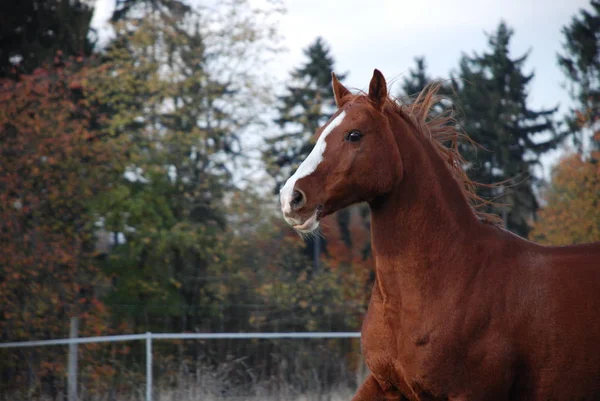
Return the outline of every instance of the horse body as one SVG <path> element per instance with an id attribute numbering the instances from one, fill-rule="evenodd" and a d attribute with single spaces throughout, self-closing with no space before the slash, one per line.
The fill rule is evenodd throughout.
<path id="1" fill-rule="evenodd" d="M 470 184 L 461 168 L 459 154 L 431 138 L 453 138 L 445 120 L 425 126 L 425 116 L 434 100 L 430 95 L 407 112 L 388 101 L 384 78 L 376 70 L 367 96 L 352 95 L 334 79 L 334 91 L 340 111 L 334 118 L 335 128 L 323 128 L 328 136 L 323 142 L 310 172 L 296 179 L 281 195 L 285 218 L 300 231 L 308 226 L 312 230 L 320 217 L 353 203 L 364 201 L 370 205 L 372 243 L 376 277 L 370 302 L 363 324 L 361 340 L 364 356 L 371 373 L 352 401 L 414 400 L 528 400 L 535 401 L 600 400 L 600 243 L 565 247 L 544 247 L 521 238 L 488 222 L 486 216 L 475 213 L 464 184 Z"/>
<path id="2" fill-rule="evenodd" d="M 403 393 L 410 399 L 545 400 L 600 399 L 600 245 L 591 244 L 568 247 L 544 247 L 525 240 L 507 231 L 480 221 L 466 212 L 468 205 L 440 158 L 422 137 L 406 135 L 395 137 L 405 169 L 421 172 L 418 177 L 404 176 L 397 189 L 371 202 L 372 244 L 376 265 L 376 284 L 363 329 L 363 346 L 366 362 L 380 382 L 393 371 L 394 386 L 409 388 Z M 400 119 L 392 119 L 392 132 L 410 132 Z"/>
<path id="3" fill-rule="evenodd" d="M 600 250 L 596 247 L 574 248 L 568 251 L 539 247 L 503 233 L 492 232 L 473 239 L 471 255 L 477 255 L 477 248 L 488 249 L 486 236 L 504 238 L 494 240 L 495 249 L 481 252 L 477 256 L 496 261 L 488 264 L 478 264 L 466 257 L 460 261 L 474 273 L 440 283 L 433 281 L 418 287 L 426 297 L 422 304 L 403 275 L 394 275 L 393 270 L 400 271 L 402 267 L 377 258 L 377 277 L 362 331 L 362 341 L 365 360 L 381 389 L 387 389 L 387 399 L 394 394 L 400 399 L 400 394 L 411 400 L 596 400 L 600 398 L 600 355 L 598 351 L 598 335 L 600 329 L 598 284 L 600 280 L 600 269 L 584 258 L 574 256 L 579 250 L 600 261 Z M 375 400 L 372 393 L 364 397 L 359 394 L 354 400 Z M 482 226 L 482 231 L 492 231 L 501 229 Z M 418 263 L 402 262 L 414 268 Z M 504 249 L 514 250 L 508 256 Z M 461 272 L 446 264 L 449 270 Z M 504 247 L 498 244 L 506 241 Z"/>

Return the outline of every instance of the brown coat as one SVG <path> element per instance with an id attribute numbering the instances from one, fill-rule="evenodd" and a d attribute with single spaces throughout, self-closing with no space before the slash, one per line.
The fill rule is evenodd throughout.
<path id="1" fill-rule="evenodd" d="M 520 400 L 543 401 L 600 400 L 600 243 L 565 247 L 546 247 L 527 241 L 497 226 L 497 217 L 474 212 L 477 203 L 485 202 L 474 195 L 473 185 L 462 170 L 462 160 L 456 146 L 443 146 L 448 141 L 455 145 L 460 136 L 447 114 L 428 121 L 428 112 L 435 100 L 435 88 L 425 91 L 411 106 L 399 106 L 388 98 L 385 79 L 376 69 L 367 95 L 353 95 L 333 77 L 334 92 L 339 109 L 333 119 L 343 113 L 334 129 L 329 129 L 320 161 L 305 176 L 297 175 L 287 196 L 281 195 L 286 219 L 303 229 L 302 221 L 317 219 L 356 202 L 367 201 L 371 207 L 372 246 L 376 264 L 376 279 L 362 331 L 362 343 L 365 360 L 372 373 L 358 391 L 353 401 L 414 400 Z"/>

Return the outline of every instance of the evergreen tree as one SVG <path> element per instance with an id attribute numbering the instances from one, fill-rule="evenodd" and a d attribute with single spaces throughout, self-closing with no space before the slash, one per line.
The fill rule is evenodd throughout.
<path id="1" fill-rule="evenodd" d="M 426 86 L 433 83 L 434 79 L 430 77 L 427 71 L 427 65 L 424 57 L 414 57 L 415 64 L 413 68 L 409 69 L 408 76 L 403 78 L 401 88 L 398 94 L 398 98 L 405 103 L 410 103 L 415 100 L 417 96 L 421 93 Z M 432 108 L 430 114 L 442 113 L 446 108 L 442 102 L 445 101 L 440 99 Z M 446 95 L 451 92 L 446 85 L 442 85 L 438 92 L 442 96 Z"/>
<path id="2" fill-rule="evenodd" d="M 582 128 L 590 128 L 597 133 L 592 139 L 592 148 L 600 151 L 600 129 L 596 126 L 600 120 L 600 0 L 591 0 L 591 11 L 581 10 L 579 16 L 574 17 L 569 25 L 564 27 L 562 31 L 564 36 L 563 53 L 558 55 L 558 62 L 570 84 L 571 94 L 576 103 L 576 109 L 570 115 L 575 116 L 566 120 L 573 131 L 585 132 Z M 580 136 L 575 136 L 575 140 L 581 150 L 584 139 Z"/>
<path id="3" fill-rule="evenodd" d="M 304 52 L 308 60 L 302 65 L 291 72 L 291 82 L 287 85 L 285 94 L 279 97 L 278 116 L 274 122 L 282 129 L 283 133 L 267 140 L 268 148 L 264 155 L 268 173 L 276 179 L 276 193 L 286 181 L 308 155 L 314 145 L 314 134 L 318 128 L 324 124 L 335 111 L 335 102 L 331 87 L 332 80 L 331 73 L 335 67 L 335 63 L 328 47 L 322 38 L 318 37 Z M 315 269 L 319 264 L 319 257 L 323 248 L 320 236 L 307 240 L 307 251 L 313 255 Z M 344 225 L 346 212 L 341 212 L 339 221 Z M 336 74 L 339 80 L 343 80 L 347 74 Z"/>
<path id="4" fill-rule="evenodd" d="M 408 77 L 403 78 L 400 96 L 401 98 L 408 97 L 413 97 L 419 94 L 428 84 L 432 82 L 432 78 L 428 75 L 426 62 L 423 56 L 414 58 L 415 64 L 414 68 L 409 70 Z"/>
<path id="5" fill-rule="evenodd" d="M 182 16 L 192 11 L 192 8 L 188 5 L 186 1 L 178 0 L 116 0 L 116 5 L 111 18 L 112 23 L 124 20 L 130 20 L 135 10 L 137 10 L 150 7 L 156 11 L 159 10 L 171 12 L 174 15 Z"/>
<path id="6" fill-rule="evenodd" d="M 555 147 L 563 136 L 556 134 L 552 118 L 557 109 L 531 110 L 527 103 L 528 86 L 534 77 L 534 73 L 526 74 L 523 70 L 528 54 L 515 58 L 510 57 L 509 46 L 513 31 L 504 23 L 500 23 L 495 33 L 488 36 L 489 50 L 482 54 L 464 55 L 460 62 L 460 71 L 452 80 L 453 89 L 456 93 L 455 105 L 460 115 L 460 124 L 467 134 L 484 149 L 470 145 L 464 148 L 465 155 L 470 164 L 466 167 L 471 178 L 483 184 L 507 183 L 500 187 L 479 187 L 479 194 L 488 199 L 497 199 L 500 207 L 488 206 L 488 211 L 502 215 L 507 229 L 526 237 L 529 230 L 529 222 L 534 218 L 538 203 L 534 192 L 535 179 L 531 170 L 538 162 L 541 154 Z M 553 139 L 542 141 L 535 136 L 542 133 L 553 133 Z"/>
<path id="7" fill-rule="evenodd" d="M 45 62 L 51 60 L 59 50 L 64 56 L 85 56 L 91 54 L 94 44 L 90 35 L 90 25 L 94 10 L 90 3 L 82 0 L 67 1 L 55 0 L 8 0 L 1 3 L 0 8 L 1 21 L 0 26 L 0 78 L 14 75 L 13 68 L 19 73 L 28 74 Z"/>
<path id="8" fill-rule="evenodd" d="M 267 140 L 268 148 L 265 154 L 268 173 L 276 179 L 276 193 L 289 177 L 297 168 L 310 152 L 314 144 L 313 136 L 317 129 L 325 123 L 335 111 L 335 104 L 331 87 L 331 73 L 334 69 L 334 60 L 327 45 L 323 39 L 319 37 L 304 52 L 308 60 L 302 65 L 291 72 L 291 81 L 286 87 L 286 93 L 278 97 L 279 103 L 277 107 L 278 115 L 274 122 L 283 130 L 281 134 Z M 341 81 L 345 78 L 345 74 L 336 74 Z"/>

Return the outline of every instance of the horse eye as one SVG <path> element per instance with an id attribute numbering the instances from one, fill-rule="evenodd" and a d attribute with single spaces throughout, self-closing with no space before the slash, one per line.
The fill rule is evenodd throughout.
<path id="1" fill-rule="evenodd" d="M 355 130 L 353 131 L 351 131 L 347 134 L 345 139 L 350 142 L 354 142 L 353 143 L 357 142 L 362 138 L 362 134 L 359 131 Z"/>

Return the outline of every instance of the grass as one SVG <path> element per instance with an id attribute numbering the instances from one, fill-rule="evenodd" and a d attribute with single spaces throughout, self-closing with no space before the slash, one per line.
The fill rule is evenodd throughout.
<path id="1" fill-rule="evenodd" d="M 230 379 L 230 375 L 226 368 L 210 368 L 203 366 L 198 366 L 195 372 L 180 372 L 176 374 L 166 375 L 155 382 L 153 396 L 153 401 L 347 401 L 352 398 L 357 388 L 357 384 L 362 383 L 367 372 L 365 368 L 352 377 L 345 375 L 335 378 L 336 384 L 331 384 L 326 382 L 319 377 L 309 372 L 304 377 L 300 378 L 293 383 L 277 378 L 272 378 L 268 380 L 259 380 L 249 385 L 236 386 Z M 84 386 L 80 386 L 78 390 L 79 401 L 145 401 L 145 383 L 142 379 L 132 385 L 128 386 L 129 390 L 118 390 L 105 385 L 102 390 L 96 389 L 92 392 L 87 390 Z M 29 394 L 17 391 L 10 394 L 1 394 L 0 401 L 68 401 L 62 389 L 53 395 L 45 394 Z"/>

